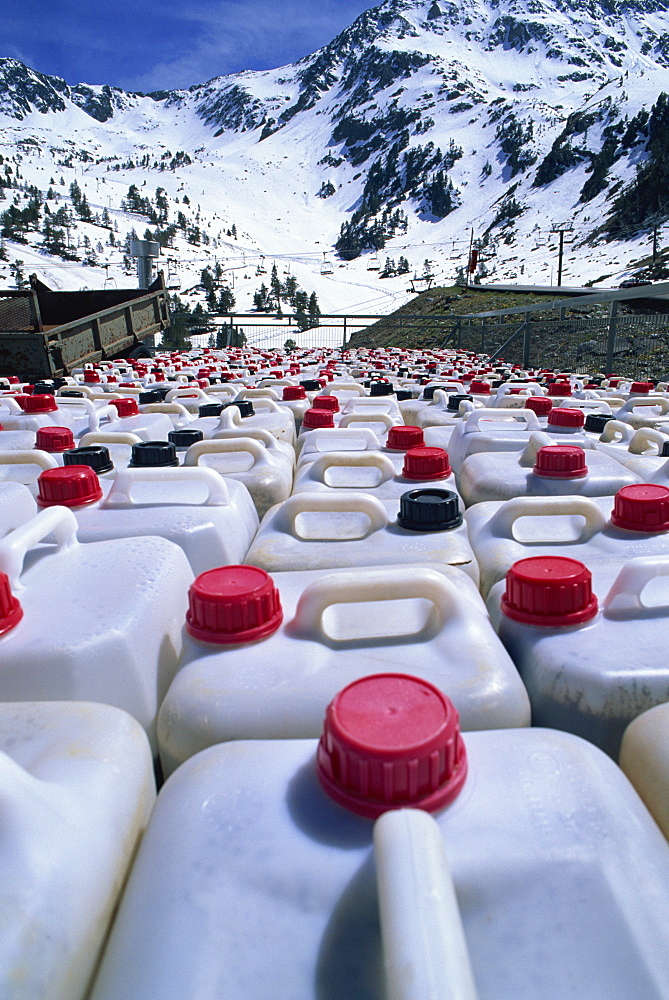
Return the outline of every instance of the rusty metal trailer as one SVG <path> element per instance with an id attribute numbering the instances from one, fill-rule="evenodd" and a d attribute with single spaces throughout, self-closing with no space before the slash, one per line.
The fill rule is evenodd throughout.
<path id="1" fill-rule="evenodd" d="M 29 288 L 24 290 L 0 290 L 0 374 L 14 374 L 25 380 L 65 375 L 85 363 L 124 356 L 142 349 L 142 342 L 167 328 L 169 321 L 168 303 L 164 278 L 162 272 L 148 289 L 117 289 L 93 291 L 52 291 L 32 274 Z"/>

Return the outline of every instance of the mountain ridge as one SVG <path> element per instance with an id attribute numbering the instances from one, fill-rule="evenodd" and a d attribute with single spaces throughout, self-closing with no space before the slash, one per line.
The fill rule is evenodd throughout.
<path id="1" fill-rule="evenodd" d="M 234 221 L 248 253 L 275 255 L 281 239 L 311 258 L 333 249 L 350 266 L 380 252 L 416 247 L 411 269 L 421 269 L 427 251 L 449 279 L 466 264 L 467 235 L 473 228 L 480 250 L 480 275 L 548 277 L 547 253 L 539 263 L 537 243 L 547 246 L 551 223 L 572 221 L 576 238 L 571 254 L 588 263 L 590 281 L 611 269 L 623 272 L 630 246 L 643 243 L 663 207 L 650 201 L 636 219 L 624 204 L 625 230 L 616 231 L 616 206 L 650 164 L 661 187 L 665 177 L 656 165 L 669 147 L 661 101 L 669 64 L 669 5 L 661 0 L 555 2 L 506 0 L 387 0 L 362 14 L 328 44 L 288 66 L 219 76 L 184 89 L 133 94 L 107 85 L 68 84 L 9 59 L 0 59 L 0 111 L 6 136 L 37 184 L 39 165 L 29 150 L 36 143 L 43 161 L 83 186 L 107 184 L 107 208 L 120 226 L 131 221 L 121 207 L 118 186 L 158 184 L 166 190 L 171 224 L 181 218 L 172 248 L 179 257 L 181 239 L 197 227 L 231 253 L 240 248 L 225 239 Z M 183 189 L 199 211 L 182 206 Z M 87 220 L 74 219 L 79 231 Z"/>

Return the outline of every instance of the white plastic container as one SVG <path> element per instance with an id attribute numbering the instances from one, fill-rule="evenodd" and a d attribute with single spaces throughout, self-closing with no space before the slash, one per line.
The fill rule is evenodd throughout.
<path id="1" fill-rule="evenodd" d="M 419 425 L 419 414 L 425 409 L 434 405 L 434 399 L 437 392 L 441 391 L 447 394 L 465 394 L 466 390 L 461 382 L 444 379 L 425 385 L 419 397 L 411 400 L 402 401 L 398 405 L 405 423 L 411 425 Z"/>
<path id="2" fill-rule="evenodd" d="M 239 400 L 226 407 L 220 414 L 218 425 L 211 430 L 212 437 L 221 431 L 253 429 L 263 429 L 268 431 L 280 441 L 295 445 L 295 422 L 291 411 L 282 407 L 270 398 L 265 397 L 247 401 Z"/>
<path id="3" fill-rule="evenodd" d="M 28 487 L 20 483 L 0 481 L 0 538 L 32 518 L 38 512 L 35 500 Z"/>
<path id="4" fill-rule="evenodd" d="M 627 453 L 624 459 L 624 463 L 631 471 L 645 479 L 659 471 L 666 464 L 669 457 L 669 434 L 650 428 L 640 428 L 634 432 L 628 444 Z"/>
<path id="5" fill-rule="evenodd" d="M 661 394 L 655 394 L 646 396 L 633 396 L 627 400 L 619 410 L 615 412 L 616 419 L 627 423 L 636 429 L 643 427 L 648 427 L 658 429 L 663 429 L 669 427 L 669 397 Z"/>
<path id="6" fill-rule="evenodd" d="M 532 436 L 523 453 L 509 452 L 471 454 L 463 463 L 459 478 L 459 489 L 466 506 L 486 501 L 504 500 L 519 496 L 579 495 L 584 496 L 599 496 L 614 495 L 621 487 L 639 482 L 639 478 L 614 459 L 595 450 L 584 451 L 581 447 L 569 445 L 554 445 L 548 436 L 540 432 Z"/>
<path id="7" fill-rule="evenodd" d="M 247 488 L 255 505 L 260 520 L 269 508 L 285 499 L 290 495 L 293 484 L 293 470 L 282 452 L 269 450 L 264 444 L 253 438 L 234 436 L 198 442 L 189 448 L 184 459 L 184 466 L 203 466 L 210 467 L 227 479 L 237 480 Z"/>
<path id="8" fill-rule="evenodd" d="M 533 411 L 524 409 L 480 409 L 471 411 L 464 421 L 458 422 L 450 437 L 449 446 L 449 456 L 454 473 L 459 474 L 463 462 L 468 456 L 481 452 L 521 451 L 526 445 L 531 433 L 541 429 L 537 416 Z"/>
<path id="9" fill-rule="evenodd" d="M 76 466 L 46 472 L 40 477 L 38 503 L 41 508 L 62 504 L 72 510 L 78 520 L 78 541 L 87 543 L 122 538 L 162 536 L 180 547 L 187 557 L 195 575 L 214 567 L 243 561 L 258 526 L 258 517 L 252 500 L 245 486 L 232 480 L 226 481 L 211 469 L 182 467 L 125 469 L 119 473 L 105 497 L 100 481 L 92 469 Z"/>
<path id="10" fill-rule="evenodd" d="M 27 486 L 34 496 L 37 492 L 37 483 L 39 475 L 45 470 L 58 467 L 60 463 L 54 456 L 38 449 L 0 451 L 0 483 L 9 482 L 19 483 Z"/>
<path id="11" fill-rule="evenodd" d="M 452 426 L 464 419 L 465 415 L 477 408 L 482 408 L 482 404 L 474 400 L 470 394 L 449 394 L 439 388 L 435 393 L 432 402 L 416 413 L 416 425 L 422 428 L 434 426 Z"/>
<path id="12" fill-rule="evenodd" d="M 35 447 L 36 432 L 29 430 L 7 430 L 0 428 L 0 452 L 21 450 L 26 451 Z M 67 429 L 71 433 L 71 428 Z"/>
<path id="13" fill-rule="evenodd" d="M 460 567 L 478 585 L 478 564 L 469 543 L 457 495 L 447 490 L 433 488 L 409 491 L 398 500 L 385 505 L 371 494 L 344 491 L 335 495 L 298 493 L 267 512 L 244 561 L 272 572 L 278 571 L 322 569 L 402 563 L 431 562 Z"/>
<path id="14" fill-rule="evenodd" d="M 669 702 L 652 708 L 638 716 L 625 730 L 620 751 L 620 766 L 636 789 L 665 836 L 669 841 Z"/>
<path id="15" fill-rule="evenodd" d="M 192 587 L 181 668 L 161 708 L 159 726 L 160 757 L 166 774 L 188 757 L 217 741 L 251 738 L 296 738 L 318 734 L 325 706 L 339 686 L 380 666 L 400 669 L 410 662 L 415 672 L 450 692 L 466 730 L 529 725 L 527 697 L 513 665 L 492 631 L 476 586 L 461 570 L 435 564 L 419 566 L 362 567 L 348 570 L 275 573 L 272 577 L 257 567 L 225 567 L 199 577 Z"/>
<path id="16" fill-rule="evenodd" d="M 423 1000 L 547 1000 L 630 1000 L 665 1000 L 669 992 L 669 848 L 622 772 L 594 747 L 565 733 L 528 729 L 458 734 L 452 708 L 438 690 L 410 678 L 369 677 L 341 693 L 330 710 L 323 739 L 231 742 L 208 749 L 183 765 L 163 788 L 135 863 L 91 999 L 197 1000 L 344 1000 L 420 1000 L 413 992 L 388 993 L 384 983 L 384 958 L 391 970 L 402 957 L 408 961 L 393 979 L 394 990 L 417 983 L 409 969 L 425 972 L 424 949 L 450 966 L 446 984 L 440 976 Z M 399 805 L 433 809 L 452 876 L 449 911 L 462 927 L 425 924 L 401 889 L 425 867 L 435 842 L 423 819 L 411 853 L 388 865 L 396 824 L 406 822 L 405 812 L 385 812 L 374 827 L 373 816 Z M 441 864 L 439 883 L 424 886 L 423 906 L 443 913 L 447 880 Z M 405 925 L 404 933 L 392 934 L 392 914 Z M 399 907 L 387 897 L 400 892 Z M 416 780 L 408 792 L 407 772 Z M 361 816 L 338 803 L 347 801 Z M 365 789 L 359 776 L 370 775 Z"/>
<path id="17" fill-rule="evenodd" d="M 157 708 L 175 672 L 181 651 L 181 619 L 187 605 L 186 590 L 194 576 L 183 552 L 174 544 L 158 536 L 79 544 L 76 537 L 77 522 L 71 511 L 59 505 L 41 512 L 0 540 L 0 580 L 3 589 L 0 632 L 0 701 L 42 700 L 90 700 L 114 705 L 133 714 L 154 741 Z M 55 544 L 40 544 L 54 536 Z"/>
<path id="18" fill-rule="evenodd" d="M 606 565 L 612 582 L 621 565 L 631 558 L 669 553 L 669 488 L 651 484 L 636 484 L 622 488 L 614 497 L 592 498 L 575 496 L 519 497 L 500 502 L 484 502 L 470 507 L 465 514 L 470 540 L 480 568 L 480 589 L 485 598 L 494 583 L 503 579 L 513 563 L 521 559 L 538 555 L 562 555 L 582 561 L 591 569 L 594 563 Z"/>
<path id="19" fill-rule="evenodd" d="M 68 407 L 59 407 L 53 395 L 48 394 L 24 395 L 22 407 L 12 396 L 2 396 L 2 406 L 4 410 L 0 421 L 5 430 L 27 430 L 36 432 L 39 428 L 50 424 L 61 426 L 73 427 L 74 420 Z"/>
<path id="20" fill-rule="evenodd" d="M 611 574 L 606 564 L 592 563 L 592 573 L 582 562 L 560 556 L 538 556 L 515 563 L 503 581 L 492 586 L 487 604 L 501 638 L 517 666 L 531 699 L 533 724 L 565 730 L 584 737 L 617 759 L 623 732 L 634 718 L 649 708 L 667 701 L 669 670 L 665 654 L 669 622 L 669 605 L 666 599 L 669 555 L 633 558 L 626 563 L 608 587 Z"/>
<path id="21" fill-rule="evenodd" d="M 384 501 L 398 498 L 407 490 L 428 487 L 438 487 L 456 492 L 455 479 L 450 466 L 448 453 L 438 448 L 423 447 L 410 449 L 404 453 L 402 469 L 398 471 L 395 462 L 386 454 L 372 451 L 350 452 L 331 452 L 322 454 L 312 462 L 296 470 L 293 493 L 308 492 L 335 492 L 342 489 L 358 489 L 372 494 Z"/>
<path id="22" fill-rule="evenodd" d="M 137 435 L 139 439 L 144 441 L 159 440 L 166 440 L 174 427 L 174 423 L 168 413 L 151 411 L 145 412 L 139 408 L 137 401 L 130 397 L 123 397 L 113 400 L 109 408 L 109 421 L 94 429 L 101 429 L 107 433 L 129 433 Z M 147 404 L 151 406 L 162 407 L 162 404 Z"/>
<path id="23" fill-rule="evenodd" d="M 2 774 L 3 835 L 0 850 L 3 874 L 0 892 L 0 977 L 3 1000 L 22 1000 L 47 997 L 51 1000 L 85 1000 L 133 857 L 149 818 L 156 795 L 148 740 L 138 724 L 125 713 L 101 704 L 53 702 L 0 704 L 0 770 Z"/>
<path id="24" fill-rule="evenodd" d="M 321 454 L 334 451 L 379 451 L 382 447 L 381 441 L 371 429 L 354 425 L 344 428 L 336 427 L 315 429 L 308 433 L 303 432 L 299 435 L 296 447 L 297 461 L 297 466 L 303 466 L 311 462 Z"/>

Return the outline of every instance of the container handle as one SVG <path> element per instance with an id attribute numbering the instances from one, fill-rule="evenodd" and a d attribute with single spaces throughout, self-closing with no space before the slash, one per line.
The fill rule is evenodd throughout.
<path id="1" fill-rule="evenodd" d="M 142 439 L 137 435 L 131 432 L 107 431 L 104 430 L 90 431 L 83 435 L 80 440 L 79 445 L 83 447 L 94 444 L 121 444 L 131 446 L 135 444 L 140 443 Z"/>
<path id="2" fill-rule="evenodd" d="M 472 411 L 467 418 L 465 433 L 474 433 L 480 430 L 479 424 L 482 419 L 497 422 L 504 420 L 511 422 L 524 423 L 527 430 L 540 430 L 540 425 L 534 410 L 509 408 L 500 413 L 500 408 L 489 407 Z"/>
<path id="3" fill-rule="evenodd" d="M 655 613 L 667 610 L 667 605 L 655 607 L 644 605 L 641 600 L 642 591 L 649 582 L 657 577 L 669 575 L 669 556 L 665 555 L 647 557 L 640 557 L 630 560 L 621 570 L 611 587 L 603 603 L 603 612 L 608 615 L 633 615 L 648 612 Z"/>
<path id="4" fill-rule="evenodd" d="M 379 440 L 370 427 L 337 428 L 314 429 L 303 435 L 298 436 L 296 448 L 298 459 L 303 455 L 322 454 L 327 452 L 318 447 L 319 443 L 327 443 L 336 439 L 337 442 L 343 442 L 341 449 L 335 446 L 332 450 L 346 450 L 346 440 L 362 442 L 364 446 L 348 449 L 352 451 L 369 451 L 381 448 Z"/>
<path id="5" fill-rule="evenodd" d="M 218 454 L 236 452 L 245 452 L 250 454 L 254 461 L 252 466 L 271 464 L 266 448 L 258 441 L 248 437 L 233 437 L 227 438 L 198 441 L 188 448 L 183 462 L 183 466 L 197 466 L 201 457 L 206 454 Z"/>
<path id="6" fill-rule="evenodd" d="M 81 405 L 83 404 L 89 416 L 88 427 L 89 431 L 94 432 L 98 430 L 102 419 L 106 417 L 116 420 L 118 415 L 116 408 L 109 403 L 106 404 L 101 407 L 96 407 L 92 399 L 84 396 L 76 405 Z"/>
<path id="7" fill-rule="evenodd" d="M 386 811 L 374 824 L 373 839 L 382 938 L 387 1000 L 477 1000 L 478 996 L 453 879 L 439 826 L 431 815 L 417 808 Z"/>
<path id="8" fill-rule="evenodd" d="M 51 454 L 39 449 L 33 449 L 29 450 L 21 450 L 4 452 L 0 452 L 0 465 L 7 465 L 12 464 L 21 465 L 37 465 L 44 471 L 58 467 L 58 462 Z"/>
<path id="9" fill-rule="evenodd" d="M 207 401 L 211 401 L 209 396 L 198 386 L 187 385 L 182 388 L 177 388 L 169 390 L 164 401 L 171 402 L 180 398 L 196 397 Z"/>
<path id="10" fill-rule="evenodd" d="M 42 510 L 33 517 L 0 540 L 0 570 L 8 576 L 12 590 L 16 592 L 21 589 L 20 580 L 25 556 L 28 550 L 52 534 L 55 536 L 59 550 L 77 545 L 77 521 L 71 510 L 62 506 L 53 506 Z"/>
<path id="11" fill-rule="evenodd" d="M 264 428 L 245 428 L 235 429 L 231 428 L 216 432 L 210 440 L 225 440 L 238 439 L 242 437 L 249 438 L 257 441 L 269 450 L 283 453 L 279 447 L 277 438 Z"/>
<path id="12" fill-rule="evenodd" d="M 659 406 L 661 414 L 665 414 L 669 412 L 669 400 L 666 396 L 660 395 L 651 395 L 647 396 L 633 396 L 625 402 L 618 413 L 629 413 L 639 406 Z"/>
<path id="13" fill-rule="evenodd" d="M 332 605 L 422 598 L 432 602 L 433 610 L 420 634 L 426 637 L 435 635 L 443 628 L 448 613 L 452 618 L 457 612 L 456 595 L 452 586 L 438 571 L 422 567 L 394 567 L 390 573 L 387 569 L 353 569 L 332 573 L 308 585 L 298 600 L 293 623 L 295 630 L 302 636 L 311 636 L 326 644 L 336 642 L 325 631 L 323 625 L 323 614 Z"/>
<path id="14" fill-rule="evenodd" d="M 210 396 L 225 395 L 231 402 L 237 394 L 238 387 L 234 386 L 229 383 L 222 383 L 208 387 L 207 391 Z"/>
<path id="15" fill-rule="evenodd" d="M 625 443 L 631 440 L 634 433 L 633 428 L 628 424 L 615 418 L 606 422 L 598 440 L 604 443 L 616 442 Z"/>
<path id="16" fill-rule="evenodd" d="M 24 412 L 19 404 L 14 397 L 14 395 L 7 394 L 0 396 L 0 403 L 8 408 L 10 414 L 23 415 Z"/>
<path id="17" fill-rule="evenodd" d="M 372 494 L 356 493 L 351 491 L 331 496 L 323 493 L 301 493 L 293 495 L 284 501 L 276 515 L 274 523 L 275 529 L 299 538 L 296 531 L 296 519 L 303 512 L 342 513 L 354 512 L 365 514 L 369 518 L 370 526 L 360 537 L 365 538 L 374 532 L 385 528 L 390 521 L 384 505 Z"/>
<path id="18" fill-rule="evenodd" d="M 492 537 L 513 540 L 513 525 L 519 519 L 526 516 L 537 517 L 551 517 L 565 515 L 578 515 L 583 517 L 585 521 L 581 534 L 577 540 L 580 543 L 586 542 L 606 527 L 606 519 L 596 502 L 592 498 L 573 496 L 537 497 L 516 497 L 505 502 L 490 519 L 488 527 Z"/>
<path id="19" fill-rule="evenodd" d="M 228 506 L 230 502 L 228 488 L 224 478 L 212 469 L 204 467 L 190 467 L 182 466 L 171 468 L 136 468 L 120 470 L 112 485 L 111 489 L 101 506 L 105 508 L 116 508 L 134 506 L 135 502 L 132 498 L 132 489 L 139 483 L 192 482 L 202 483 L 207 489 L 207 496 L 205 500 L 196 504 L 206 506 Z M 178 500 L 174 502 L 181 505 L 188 505 Z"/>
<path id="20" fill-rule="evenodd" d="M 259 402 L 264 399 L 271 400 L 275 402 L 279 402 L 279 396 L 277 392 L 270 387 L 261 387 L 257 388 L 246 388 L 237 393 L 236 400 L 251 399 Z"/>
<path id="21" fill-rule="evenodd" d="M 536 462 L 538 452 L 541 447 L 554 445 L 554 443 L 550 436 L 546 433 L 541 431 L 532 432 L 526 445 L 519 458 L 519 465 L 525 468 L 534 466 Z"/>
<path id="22" fill-rule="evenodd" d="M 140 409 L 142 414 L 151 413 L 178 414 L 179 418 L 176 426 L 181 427 L 186 425 L 191 422 L 191 417 L 186 407 L 175 401 L 170 402 L 161 402 L 142 404 Z"/>
<path id="23" fill-rule="evenodd" d="M 389 413 L 381 411 L 362 412 L 354 411 L 344 414 L 340 420 L 339 427 L 346 428 L 352 424 L 365 422 L 366 423 L 383 424 L 387 431 L 397 422 L 391 417 Z"/>
<path id="24" fill-rule="evenodd" d="M 662 449 L 664 444 L 669 441 L 668 435 L 656 429 L 647 427 L 643 427 L 636 430 L 633 434 L 629 443 L 628 450 L 631 454 L 638 455 L 648 454 L 650 444 L 658 446 L 651 454 L 655 456 L 661 456 Z M 630 425 L 623 425 L 627 427 Z"/>
<path id="25" fill-rule="evenodd" d="M 332 381 L 321 394 L 326 392 L 331 395 L 335 395 L 337 391 L 342 392 L 350 392 L 356 394 L 361 397 L 367 397 L 367 392 L 364 386 L 359 383 L 354 382 Z"/>
<path id="26" fill-rule="evenodd" d="M 322 454 L 312 462 L 308 472 L 309 478 L 324 484 L 327 470 L 333 467 L 377 468 L 381 473 L 381 483 L 385 483 L 395 476 L 395 468 L 390 458 L 382 453 L 373 451 L 363 451 L 359 452 L 331 452 Z"/>

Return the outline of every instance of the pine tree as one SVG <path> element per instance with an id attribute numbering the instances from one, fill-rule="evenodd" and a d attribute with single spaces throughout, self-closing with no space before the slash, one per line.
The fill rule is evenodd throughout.
<path id="1" fill-rule="evenodd" d="M 321 312 L 318 303 L 317 297 L 315 292 L 312 292 L 308 301 L 308 317 L 310 326 L 315 327 L 320 325 L 320 320 Z"/>

